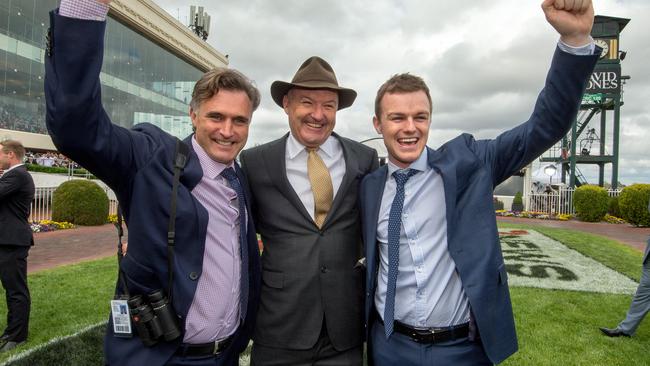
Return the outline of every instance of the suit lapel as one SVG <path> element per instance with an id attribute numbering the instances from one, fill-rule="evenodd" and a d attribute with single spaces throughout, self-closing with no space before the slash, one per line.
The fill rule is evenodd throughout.
<path id="1" fill-rule="evenodd" d="M 352 183 L 356 181 L 356 177 L 360 172 L 358 162 L 359 161 L 353 157 L 355 156 L 352 151 L 352 147 L 347 140 L 341 138 L 337 134 L 333 133 L 333 136 L 338 139 L 342 148 L 346 169 L 340 185 L 327 216 L 323 224 L 323 229 L 327 226 L 333 215 L 337 212 L 339 207 L 344 199 Z"/>
<path id="2" fill-rule="evenodd" d="M 285 156 L 286 152 L 286 141 L 289 135 L 288 132 L 284 137 L 278 140 L 273 144 L 269 146 L 267 152 L 261 157 L 264 159 L 266 169 L 273 183 L 281 194 L 283 194 L 291 204 L 295 206 L 297 210 L 307 220 L 313 223 L 313 220 L 305 208 L 300 199 L 291 185 L 287 177 Z"/>
<path id="3" fill-rule="evenodd" d="M 191 135 L 186 138 L 182 141 L 189 147 L 189 156 L 187 157 L 187 161 L 180 178 L 180 182 L 187 187 L 190 191 L 194 189 L 197 184 L 199 183 L 202 178 L 203 174 L 203 170 L 200 164 L 198 157 L 195 152 L 193 147 L 192 140 L 191 141 L 193 135 Z"/>
<path id="4" fill-rule="evenodd" d="M 364 183 L 364 188 L 366 188 L 366 192 L 362 192 L 364 199 L 366 199 L 363 216 L 365 223 L 364 236 L 366 249 L 367 285 L 369 289 L 374 288 L 378 262 L 377 247 L 377 231 L 378 217 L 384 190 L 387 178 L 387 165 L 384 165 L 369 175 Z"/>
<path id="5" fill-rule="evenodd" d="M 427 147 L 428 155 L 428 160 L 429 166 L 442 176 L 445 197 L 447 228 L 447 233 L 448 243 L 453 242 L 452 238 L 456 224 L 456 191 L 457 185 L 456 180 L 456 176 L 454 167 L 444 161 L 440 152 Z M 445 149 L 444 145 L 441 149 Z"/>

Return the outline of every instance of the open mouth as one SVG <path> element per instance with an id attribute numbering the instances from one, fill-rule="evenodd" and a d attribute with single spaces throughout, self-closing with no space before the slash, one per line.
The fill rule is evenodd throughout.
<path id="1" fill-rule="evenodd" d="M 416 145 L 419 139 L 415 137 L 410 137 L 412 138 L 403 138 L 397 139 L 397 141 L 400 145 L 405 146 L 411 146 Z"/>
<path id="2" fill-rule="evenodd" d="M 218 145 L 229 147 L 235 144 L 234 143 L 233 141 L 232 141 L 214 140 Z"/>
<path id="3" fill-rule="evenodd" d="M 316 129 L 320 129 L 324 127 L 324 124 L 320 124 L 316 123 L 305 122 L 305 123 L 308 127 Z"/>

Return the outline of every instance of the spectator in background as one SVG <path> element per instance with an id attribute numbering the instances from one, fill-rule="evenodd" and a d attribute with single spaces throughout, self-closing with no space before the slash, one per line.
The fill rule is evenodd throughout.
<path id="1" fill-rule="evenodd" d="M 33 235 L 28 220 L 30 209 L 30 205 L 34 197 L 35 190 L 34 183 L 31 176 L 27 171 L 23 163 L 25 152 L 24 148 L 20 142 L 13 140 L 6 140 L 0 143 L 0 169 L 4 170 L 0 178 L 0 221 L 3 225 L 0 229 L 0 279 L 6 292 L 7 310 L 7 326 L 0 338 L 0 352 L 8 351 L 25 342 L 27 338 L 30 308 L 30 296 L 27 284 L 27 264 L 26 259 L 30 248 L 33 244 Z"/>
<path id="2" fill-rule="evenodd" d="M 600 329 L 607 337 L 617 337 L 622 336 L 629 337 L 633 335 L 643 319 L 650 310 L 650 239 L 649 237 L 643 259 L 642 273 L 639 285 L 628 310 L 626 318 L 622 321 L 613 329 L 602 327 Z M 648 205 L 648 210 L 650 213 L 650 199 Z"/>

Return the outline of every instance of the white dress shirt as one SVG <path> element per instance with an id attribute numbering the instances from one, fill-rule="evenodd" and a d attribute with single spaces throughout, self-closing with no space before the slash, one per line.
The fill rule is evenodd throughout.
<path id="1" fill-rule="evenodd" d="M 290 133 L 286 143 L 285 161 L 287 178 L 309 214 L 314 220 L 314 200 L 307 170 L 307 162 L 308 154 L 305 147 Z M 346 168 L 343 152 L 341 145 L 337 138 L 330 136 L 319 148 L 317 152 L 327 167 L 332 180 L 333 196 L 335 198 L 342 181 Z"/>

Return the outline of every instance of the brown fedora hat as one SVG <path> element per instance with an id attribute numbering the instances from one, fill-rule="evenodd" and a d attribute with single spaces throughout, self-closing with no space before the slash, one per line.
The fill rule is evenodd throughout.
<path id="1" fill-rule="evenodd" d="M 298 70 L 290 83 L 279 81 L 273 82 L 271 86 L 271 94 L 274 101 L 281 107 L 283 107 L 283 97 L 287 94 L 290 89 L 295 87 L 309 89 L 325 89 L 337 92 L 339 96 L 338 109 L 343 109 L 352 105 L 357 95 L 353 89 L 339 87 L 336 76 L 332 68 L 326 61 L 321 58 L 316 56 L 312 56 L 303 63 Z"/>

